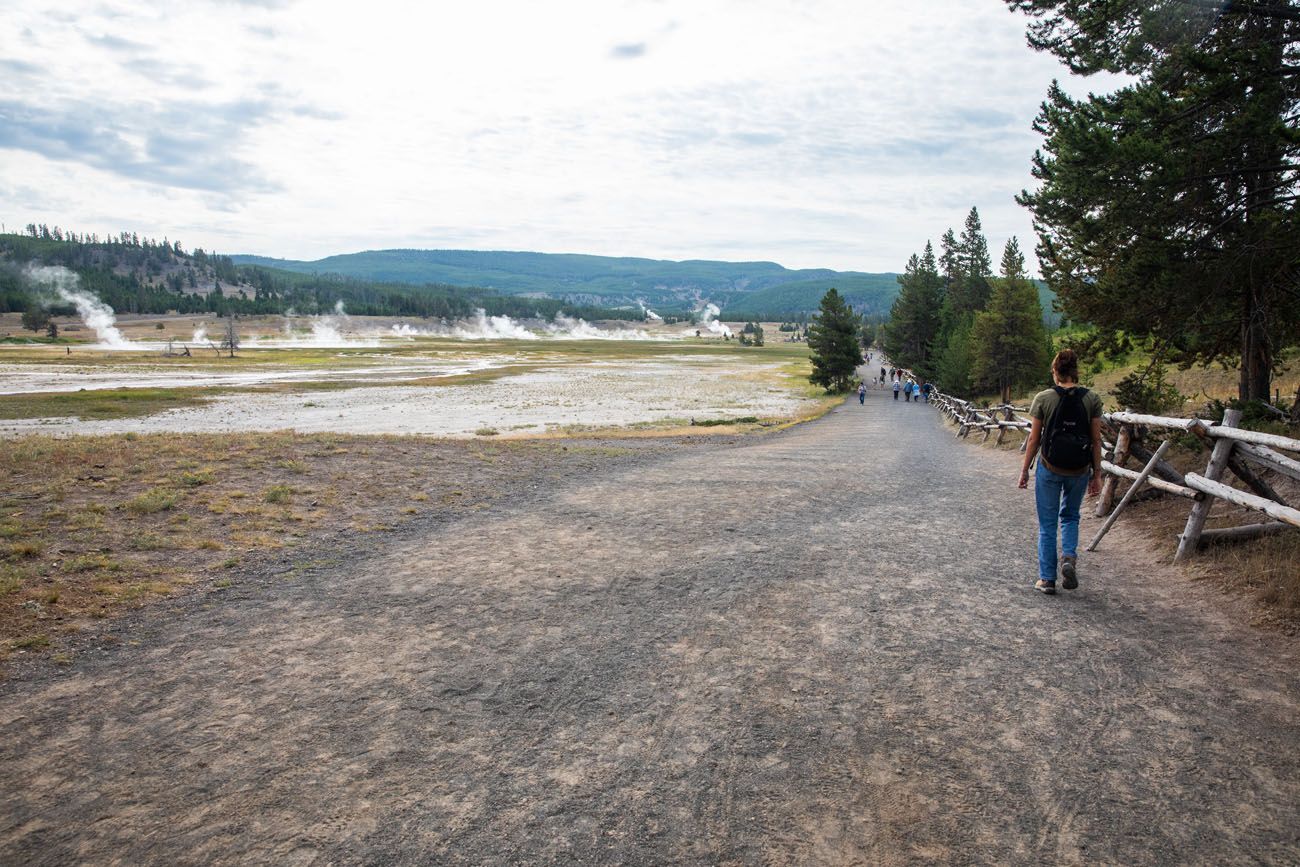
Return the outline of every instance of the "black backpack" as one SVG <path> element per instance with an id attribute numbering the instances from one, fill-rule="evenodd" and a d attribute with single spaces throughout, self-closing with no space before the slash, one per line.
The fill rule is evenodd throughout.
<path id="1" fill-rule="evenodd" d="M 1052 466 L 1064 470 L 1081 470 L 1090 465 L 1092 460 L 1091 418 L 1082 398 L 1089 392 L 1080 386 L 1070 389 L 1053 386 L 1060 399 L 1057 409 L 1049 417 L 1046 421 L 1042 451 L 1043 458 Z"/>

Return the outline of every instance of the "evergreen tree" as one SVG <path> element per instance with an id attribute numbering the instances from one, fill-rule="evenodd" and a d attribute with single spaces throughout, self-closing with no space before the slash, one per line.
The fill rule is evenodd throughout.
<path id="1" fill-rule="evenodd" d="M 935 379 L 944 391 L 963 397 L 970 397 L 973 391 L 972 373 L 973 363 L 970 345 L 974 314 L 958 314 L 952 324 L 935 358 Z"/>
<path id="2" fill-rule="evenodd" d="M 1029 43 L 1061 58 L 1075 73 L 1119 72 L 1134 82 L 1113 92 L 1075 100 L 1053 84 L 1034 127 L 1046 138 L 1032 168 L 1041 187 L 1018 197 L 1032 212 L 1040 235 L 1039 260 L 1070 319 L 1153 337 L 1180 363 L 1240 362 L 1239 397 L 1267 400 L 1278 351 L 1300 337 L 1300 136 L 1296 132 L 1300 85 L 1295 46 L 1300 45 L 1300 1 L 1213 3 L 1193 0 L 1141 3 L 1130 0 L 1005 0 L 1011 8 L 1030 14 Z"/>
<path id="3" fill-rule="evenodd" d="M 927 241 L 924 252 L 920 257 L 913 255 L 906 265 L 904 274 L 899 277 L 900 291 L 891 309 L 890 319 L 884 330 L 885 349 L 890 358 L 900 365 L 911 369 L 928 378 L 933 375 L 933 357 L 936 343 L 940 336 L 940 317 L 943 294 L 943 279 L 938 272 L 932 245 Z"/>
<path id="4" fill-rule="evenodd" d="M 38 305 L 31 305 L 21 314 L 21 323 L 24 328 L 34 332 L 38 332 L 46 328 L 50 320 L 48 312 Z"/>
<path id="5" fill-rule="evenodd" d="M 746 323 L 739 336 L 739 342 L 744 346 L 749 346 L 760 347 L 764 345 L 764 332 L 761 326 L 758 322 L 751 321 Z"/>
<path id="6" fill-rule="evenodd" d="M 948 228 L 941 239 L 941 254 L 939 258 L 939 269 L 945 281 L 945 290 L 949 289 L 952 285 L 960 280 L 961 276 L 957 251 L 957 241 L 952 229 Z"/>
<path id="7" fill-rule="evenodd" d="M 858 366 L 863 362 L 857 338 L 859 321 L 837 290 L 833 288 L 827 291 L 821 300 L 818 313 L 812 319 L 807 334 L 813 371 L 809 378 L 812 383 L 821 386 L 828 392 L 842 392 L 850 389 Z"/>
<path id="8" fill-rule="evenodd" d="M 1036 288 L 1024 272 L 1024 258 L 1014 236 L 1006 243 L 1001 262 L 1002 278 L 994 281 L 988 307 L 976 314 L 972 325 L 970 351 L 972 361 L 971 376 L 976 388 L 997 388 L 1003 403 L 1010 402 L 1012 389 L 1044 380 L 1047 362 L 1043 355 L 1045 332 Z"/>
<path id="9" fill-rule="evenodd" d="M 982 309 L 987 303 L 991 289 L 989 279 L 992 275 L 992 264 L 978 211 L 973 206 L 968 215 L 961 235 L 950 255 L 955 279 L 949 287 L 947 295 L 951 311 L 956 314 L 973 313 Z"/>

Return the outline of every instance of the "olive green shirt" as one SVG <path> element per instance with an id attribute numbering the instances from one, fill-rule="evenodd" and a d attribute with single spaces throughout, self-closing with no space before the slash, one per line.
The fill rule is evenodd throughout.
<path id="1" fill-rule="evenodd" d="M 1031 417 L 1037 419 L 1045 426 L 1052 413 L 1060 406 L 1061 398 L 1054 389 L 1047 389 L 1036 395 L 1030 407 L 1029 413 Z M 1101 397 L 1089 389 L 1083 396 L 1082 401 L 1090 419 L 1100 418 L 1103 412 L 1103 403 Z M 1044 461 L 1052 471 L 1062 475 L 1081 475 L 1088 471 L 1088 467 L 1078 471 L 1066 471 L 1052 467 Z"/>

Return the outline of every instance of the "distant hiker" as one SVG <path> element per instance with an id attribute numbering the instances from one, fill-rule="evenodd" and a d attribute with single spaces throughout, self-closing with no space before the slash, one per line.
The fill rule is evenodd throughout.
<path id="1" fill-rule="evenodd" d="M 880 380 L 883 385 L 886 378 L 886 368 L 882 366 L 880 369 Z"/>
<path id="2" fill-rule="evenodd" d="M 914 387 L 914 383 L 909 379 L 903 387 L 905 402 L 910 402 Z"/>
<path id="3" fill-rule="evenodd" d="M 864 382 L 860 382 L 857 392 L 858 394 L 860 405 L 864 405 L 865 401 L 866 387 Z"/>
<path id="4" fill-rule="evenodd" d="M 1057 546 L 1058 521 L 1060 529 L 1062 586 L 1069 591 L 1077 587 L 1077 553 L 1080 507 L 1085 491 L 1094 497 L 1100 492 L 1102 400 L 1096 394 L 1078 385 L 1078 358 L 1071 349 L 1060 350 L 1052 363 L 1053 388 L 1039 393 L 1030 405 L 1031 427 L 1018 484 L 1020 488 L 1027 488 L 1030 462 L 1038 455 L 1035 477 L 1035 497 L 1039 531 L 1038 544 L 1039 576 L 1034 588 L 1046 594 L 1055 594 L 1058 559 Z"/>
<path id="5" fill-rule="evenodd" d="M 897 401 L 901 387 L 899 382 L 895 380 L 892 387 L 893 393 L 893 399 Z"/>
<path id="6" fill-rule="evenodd" d="M 930 396 L 933 389 L 933 384 L 927 381 L 921 386 L 924 399 L 927 404 L 930 402 Z"/>

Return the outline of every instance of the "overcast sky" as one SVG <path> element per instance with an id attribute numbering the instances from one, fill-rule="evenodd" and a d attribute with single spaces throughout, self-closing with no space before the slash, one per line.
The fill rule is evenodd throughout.
<path id="1" fill-rule="evenodd" d="M 98 233 L 127 229 L 210 249 L 300 258 L 387 247 L 535 250 L 671 258 L 765 259 L 791 266 L 896 272 L 925 242 L 960 226 L 971 204 L 979 208 L 995 259 L 1006 237 L 1017 234 L 1026 253 L 1034 247 L 1030 220 L 1012 196 L 1033 183 L 1028 164 L 1039 139 L 1029 127 L 1050 81 L 1067 71 L 1025 45 L 1023 20 L 998 0 L 494 0 L 415 2 L 89 2 L 7 3 L 0 35 L 0 216 L 8 229 L 39 221 Z"/>

